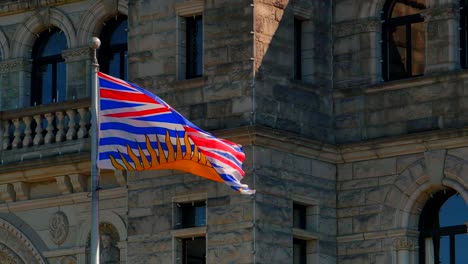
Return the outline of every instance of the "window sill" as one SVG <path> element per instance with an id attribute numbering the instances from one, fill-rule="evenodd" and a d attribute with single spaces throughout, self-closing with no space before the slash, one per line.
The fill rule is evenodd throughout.
<path id="1" fill-rule="evenodd" d="M 171 233 L 173 237 L 182 238 L 192 237 L 197 236 L 201 236 L 205 235 L 207 231 L 207 227 L 205 226 L 201 227 L 198 227 L 181 229 L 177 230 L 172 230 Z"/>
<path id="2" fill-rule="evenodd" d="M 293 228 L 292 233 L 294 238 L 296 238 L 304 240 L 318 240 L 319 238 L 319 236 L 315 233 L 302 229 L 297 228 Z"/>
<path id="3" fill-rule="evenodd" d="M 204 85 L 205 81 L 205 77 L 201 76 L 203 77 L 199 77 L 190 79 L 178 80 L 173 83 L 173 87 L 177 89 L 189 89 L 194 88 L 201 87 Z"/>

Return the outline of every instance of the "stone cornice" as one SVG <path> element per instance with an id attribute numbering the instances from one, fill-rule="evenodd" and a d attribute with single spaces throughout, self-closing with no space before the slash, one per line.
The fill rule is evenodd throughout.
<path id="1" fill-rule="evenodd" d="M 14 72 L 17 71 L 31 71 L 32 64 L 31 60 L 25 59 L 20 58 L 20 59 L 9 60 L 0 62 L 0 73 Z"/>
<path id="2" fill-rule="evenodd" d="M 66 62 L 70 62 L 87 60 L 91 59 L 91 49 L 88 47 L 80 47 L 82 48 L 70 49 L 66 50 L 62 52 L 62 56 Z"/>
<path id="3" fill-rule="evenodd" d="M 419 231 L 415 230 L 403 229 L 397 229 L 393 230 L 390 230 L 378 232 L 370 232 L 348 235 L 338 236 L 337 238 L 337 242 L 339 243 L 343 243 L 359 241 L 375 239 L 391 238 L 404 237 L 410 237 L 417 238 L 419 235 Z"/>
<path id="4" fill-rule="evenodd" d="M 381 25 L 381 21 L 375 18 L 367 18 L 369 19 L 364 19 L 348 21 L 337 23 L 333 25 L 333 37 L 342 37 L 356 34 L 363 33 L 375 32 L 380 31 Z"/>
<path id="5" fill-rule="evenodd" d="M 335 164 L 398 156 L 425 152 L 429 150 L 444 149 L 449 149 L 468 146 L 468 128 L 458 129 L 450 129 L 389 138 L 372 140 L 342 145 L 327 144 L 305 138 L 294 134 L 263 127 L 246 127 L 212 132 L 217 136 L 228 139 L 245 146 L 255 146 L 268 148 Z M 6 184 L 21 181 L 28 182 L 49 179 L 55 180 L 55 177 L 66 175 L 77 174 L 89 175 L 90 166 L 89 153 L 84 152 L 75 154 L 66 155 L 2 165 L 0 175 L 0 184 Z"/>
<path id="6" fill-rule="evenodd" d="M 379 93 L 389 91 L 404 89 L 410 89 L 416 87 L 427 85 L 435 84 L 443 82 L 452 82 L 456 80 L 464 80 L 468 79 L 468 70 L 462 70 L 455 72 L 446 72 L 424 76 L 381 83 L 373 84 L 369 85 L 365 85 L 351 89 L 343 89 L 334 91 L 333 96 L 335 98 L 342 98 L 350 96 L 356 96 L 368 94 Z"/>
<path id="7" fill-rule="evenodd" d="M 458 21 L 459 20 L 459 16 L 460 14 L 458 5 L 452 4 L 450 5 L 445 5 L 428 9 L 422 12 L 422 14 L 424 17 L 426 22 L 433 21 L 445 20 L 449 20 L 449 19 Z"/>
<path id="8" fill-rule="evenodd" d="M 9 15 L 32 10 L 43 7 L 60 5 L 70 3 L 77 2 L 81 0 L 58 0 L 40 1 L 20 0 L 18 1 L 9 1 L 6 3 L 0 4 L 0 16 L 2 16 Z"/>

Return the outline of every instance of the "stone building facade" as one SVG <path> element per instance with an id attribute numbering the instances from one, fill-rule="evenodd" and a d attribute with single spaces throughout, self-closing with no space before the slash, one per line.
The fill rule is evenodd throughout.
<path id="1" fill-rule="evenodd" d="M 396 263 L 430 263 L 434 255 L 442 254 L 433 241 L 440 241 L 425 232 L 427 218 L 437 218 L 439 207 L 427 206 L 454 196 L 468 204 L 468 115 L 464 113 L 468 96 L 464 30 L 466 1 L 450 0 L 354 0 L 313 1 L 309 0 L 48 0 L 0 0 L 0 240 L 1 263 L 88 263 L 91 216 L 90 193 L 90 133 L 91 55 L 88 38 L 105 34 L 108 25 L 122 18 L 128 22 L 125 67 L 128 80 L 155 93 L 194 123 L 217 136 L 242 144 L 246 154 L 244 182 L 257 191 L 253 197 L 239 195 L 221 184 L 176 171 L 117 172 L 101 170 L 100 224 L 104 249 L 100 255 L 111 263 Z M 58 61 L 64 68 L 65 82 L 61 94 L 47 103 L 35 102 L 37 44 L 47 32 L 60 35 L 66 42 Z M 193 37 L 201 41 L 200 66 L 190 78 L 188 27 L 201 18 L 201 34 Z M 467 233 L 468 219 L 462 217 L 455 229 L 456 234 Z M 190 226 L 183 225 L 187 217 L 194 221 Z M 403 65 L 404 74 L 398 71 L 396 64 Z M 400 57 L 395 61 L 395 49 Z"/>

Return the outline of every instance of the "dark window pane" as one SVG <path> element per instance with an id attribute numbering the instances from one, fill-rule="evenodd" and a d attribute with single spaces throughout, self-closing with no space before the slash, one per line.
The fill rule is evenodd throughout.
<path id="1" fill-rule="evenodd" d="M 43 104 L 47 104 L 52 103 L 53 74 L 53 65 L 51 64 L 44 64 L 46 65 L 41 65 L 40 70 L 40 84 L 42 88 L 41 103 Z"/>
<path id="2" fill-rule="evenodd" d="M 391 15 L 392 18 L 406 16 L 419 13 L 424 9 L 426 8 L 424 0 L 420 0 L 418 1 L 396 1 L 396 2 L 393 8 Z"/>
<path id="3" fill-rule="evenodd" d="M 426 1 L 422 0 L 416 1 L 387 1 L 384 9 L 382 13 L 383 29 L 382 55 L 383 59 L 382 69 L 383 79 L 387 81 L 400 79 L 422 75 L 424 73 L 425 59 L 425 32 L 424 19 L 420 13 L 426 8 Z"/>
<path id="4" fill-rule="evenodd" d="M 390 79 L 399 79 L 403 78 L 407 76 L 407 66 L 406 62 L 407 58 L 407 52 L 406 45 L 407 41 L 406 36 L 406 26 L 397 26 L 391 28 L 390 31 L 388 43 L 388 57 L 389 73 Z"/>
<path id="5" fill-rule="evenodd" d="M 182 247 L 183 254 L 182 258 L 183 260 L 183 264 L 202 264 L 206 263 L 206 241 L 205 237 L 195 237 L 193 238 L 189 238 L 183 239 L 182 244 L 183 242 L 183 249 Z"/>
<path id="6" fill-rule="evenodd" d="M 63 32 L 56 28 L 52 28 L 41 33 L 33 46 L 32 55 L 33 62 L 31 84 L 31 104 L 33 105 L 46 104 L 65 100 L 66 96 L 66 72 L 64 60 L 60 54 L 67 48 L 67 41 Z"/>
<path id="7" fill-rule="evenodd" d="M 56 28 L 55 30 L 51 30 L 50 34 L 47 34 L 47 32 L 39 37 L 40 45 L 38 46 L 37 55 L 41 57 L 45 57 L 49 56 L 58 55 L 64 50 L 67 48 L 67 42 L 64 33 L 59 31 Z M 41 38 L 46 38 L 42 40 Z"/>
<path id="8" fill-rule="evenodd" d="M 187 58 L 186 67 L 186 77 L 187 79 L 196 77 L 200 77 L 202 74 L 202 66 L 203 45 L 202 32 L 203 34 L 202 25 L 202 16 L 197 16 L 193 17 L 186 17 L 186 60 Z"/>
<path id="9" fill-rule="evenodd" d="M 298 19 L 294 19 L 294 77 L 297 81 L 302 79 L 302 25 L 302 21 Z"/>
<path id="10" fill-rule="evenodd" d="M 448 236 L 444 236 L 440 238 L 440 243 L 438 251 L 439 253 L 439 263 L 450 263 L 450 241 Z"/>
<path id="11" fill-rule="evenodd" d="M 424 73 L 425 59 L 425 39 L 424 22 L 416 23 L 411 24 L 411 65 L 412 73 L 411 71 L 412 76 L 422 75 Z"/>
<path id="12" fill-rule="evenodd" d="M 205 226 L 206 224 L 206 207 L 205 202 L 195 202 L 193 203 L 186 203 L 178 204 L 179 216 L 178 224 L 177 228 L 187 228 Z"/>
<path id="13" fill-rule="evenodd" d="M 127 16 L 120 15 L 107 21 L 100 36 L 102 44 L 99 50 L 99 57 L 100 71 L 121 79 L 127 80 L 127 47 L 128 35 L 127 31 L 128 25 Z"/>
<path id="14" fill-rule="evenodd" d="M 455 244 L 456 242 L 455 249 L 455 255 L 456 255 L 455 259 L 455 263 L 468 263 L 468 251 L 467 253 L 468 245 L 468 234 L 460 234 L 455 236 Z"/>
<path id="15" fill-rule="evenodd" d="M 458 225 L 462 225 L 466 222 L 468 222 L 468 207 L 463 199 L 460 195 L 456 194 L 449 198 L 443 205 L 440 210 L 439 214 L 440 222 L 440 226 L 443 227 Z"/>
<path id="16" fill-rule="evenodd" d="M 304 205 L 298 204 L 293 204 L 293 227 L 302 229 L 306 229 L 306 210 L 308 208 Z"/>
<path id="17" fill-rule="evenodd" d="M 306 241 L 298 239 L 294 239 L 293 242 L 293 264 L 306 264 L 307 258 L 307 254 Z"/>
<path id="18" fill-rule="evenodd" d="M 56 100 L 57 102 L 61 102 L 65 101 L 66 97 L 66 65 L 64 62 L 61 62 L 57 63 L 57 91 Z"/>

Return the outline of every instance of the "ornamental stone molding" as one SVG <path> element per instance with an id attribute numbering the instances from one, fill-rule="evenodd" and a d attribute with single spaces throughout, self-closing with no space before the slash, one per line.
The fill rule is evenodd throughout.
<path id="1" fill-rule="evenodd" d="M 65 213 L 64 213 L 60 211 L 55 213 L 50 217 L 49 222 L 49 233 L 52 241 L 57 245 L 61 245 L 66 239 L 68 235 L 69 229 L 69 224 L 68 219 Z"/>
<path id="2" fill-rule="evenodd" d="M 376 32 L 380 31 L 381 25 L 381 21 L 374 18 L 364 19 L 344 22 L 333 25 L 333 33 L 334 37 L 342 37 L 357 34 L 363 33 Z"/>
<path id="3" fill-rule="evenodd" d="M 398 238 L 394 240 L 394 246 L 395 250 L 411 250 L 415 248 L 415 242 L 410 239 L 405 237 L 403 238 Z"/>
<path id="4" fill-rule="evenodd" d="M 3 60 L 9 58 L 9 53 L 10 51 L 9 44 L 8 40 L 2 30 L 0 30 L 0 60 Z"/>
<path id="5" fill-rule="evenodd" d="M 0 259 L 2 264 L 24 264 L 24 261 L 13 251 L 7 246 L 5 244 L 1 243 L 0 244 Z"/>
<path id="6" fill-rule="evenodd" d="M 128 15 L 128 0 L 97 0 L 99 1 L 94 1 L 94 3 L 82 17 L 78 27 L 77 38 L 77 46 L 84 46 L 88 47 L 88 42 L 90 38 L 95 36 L 99 36 L 103 26 L 103 22 L 114 16 L 119 14 Z"/>
<path id="7" fill-rule="evenodd" d="M 21 0 L 18 0 L 14 1 L 3 1 L 6 3 L 1 3 L 0 6 L 0 15 L 4 15 L 18 13 L 36 9 L 42 7 L 52 6 L 57 5 L 74 2 L 76 2 L 79 0 L 55 0 L 41 1 Z"/>
<path id="8" fill-rule="evenodd" d="M 19 71 L 25 71 L 30 72 L 32 68 L 32 65 L 31 60 L 21 58 L 21 59 L 10 60 L 6 61 L 1 61 L 0 64 L 0 73 L 5 73 Z"/>
<path id="9" fill-rule="evenodd" d="M 12 50 L 11 55 L 14 57 L 30 57 L 31 50 L 35 41 L 37 38 L 39 33 L 53 26 L 58 28 L 64 33 L 67 40 L 67 44 L 68 48 L 72 48 L 76 47 L 76 33 L 73 24 L 67 14 L 64 13 L 56 8 L 50 7 L 52 8 L 47 7 L 37 11 L 26 21 L 18 26 L 12 40 Z"/>
<path id="10" fill-rule="evenodd" d="M 46 262 L 40 253 L 37 249 L 25 235 L 17 228 L 5 220 L 0 218 L 0 230 L 2 229 L 9 233 L 5 236 L 0 236 L 0 252 L 4 252 L 2 245 L 6 245 L 7 248 L 9 244 L 15 243 L 15 252 L 18 256 L 23 262 L 18 263 L 30 263 L 45 264 Z"/>
<path id="11" fill-rule="evenodd" d="M 423 16 L 426 22 L 444 20 L 454 20 L 458 21 L 459 19 L 460 11 L 459 13 L 459 9 L 460 8 L 455 5 L 445 5 L 443 6 L 435 7 L 428 9 L 427 9 L 421 13 Z"/>
<path id="12" fill-rule="evenodd" d="M 82 48 L 70 49 L 66 50 L 62 52 L 62 56 L 67 63 L 70 62 L 87 60 L 91 58 L 91 49 L 88 47 L 80 47 Z"/>

